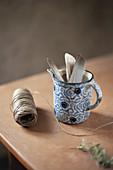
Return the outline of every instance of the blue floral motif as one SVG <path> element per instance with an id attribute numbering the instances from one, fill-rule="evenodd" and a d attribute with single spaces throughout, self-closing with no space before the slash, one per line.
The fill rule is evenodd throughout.
<path id="1" fill-rule="evenodd" d="M 69 83 L 60 81 L 55 78 L 54 74 L 51 73 L 53 77 L 54 91 L 54 108 L 56 117 L 59 121 L 70 124 L 75 124 L 83 122 L 88 118 L 90 113 L 90 109 L 92 109 L 96 107 L 100 102 L 102 98 L 102 94 L 101 90 L 99 86 L 94 80 L 93 74 L 90 72 L 92 78 L 89 80 L 85 82 L 81 83 Z M 94 88 L 97 94 L 97 100 L 95 104 L 93 105 L 91 105 L 92 92 L 92 87 Z"/>

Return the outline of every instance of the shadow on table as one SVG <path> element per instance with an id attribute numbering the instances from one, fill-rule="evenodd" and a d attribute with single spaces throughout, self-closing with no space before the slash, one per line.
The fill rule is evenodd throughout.
<path id="1" fill-rule="evenodd" d="M 108 116 L 106 115 L 108 114 L 104 115 L 101 113 L 96 112 L 92 111 L 91 110 L 89 118 L 84 122 L 76 125 L 68 125 L 62 124 L 65 129 L 71 131 L 69 132 L 76 133 L 77 131 L 77 134 L 87 134 L 87 133 L 92 131 L 101 126 L 113 121 L 113 117 Z M 111 138 L 113 138 L 113 122 L 111 125 L 105 126 L 101 128 L 90 134 L 91 135 L 99 135 L 97 134 Z"/>
<path id="2" fill-rule="evenodd" d="M 107 116 L 97 112 L 91 111 L 89 118 L 84 122 L 76 125 L 69 125 L 62 123 L 61 124 L 65 129 L 70 131 L 71 132 L 73 131 L 75 133 L 80 131 L 80 133 L 84 134 L 91 131 L 100 126 L 112 121 L 112 117 Z M 52 113 L 47 110 L 40 108 L 37 109 L 38 115 L 38 120 L 36 124 L 32 127 L 27 129 L 27 130 L 39 133 L 55 134 L 58 133 L 60 128 L 59 127 L 53 115 L 51 115 Z M 113 133 L 112 129 L 113 125 L 113 124 L 104 127 L 98 130 L 91 134 L 93 134 L 93 135 L 97 134 L 101 132 L 101 135 L 106 135 L 108 137 L 112 137 L 111 133 Z"/>
<path id="3" fill-rule="evenodd" d="M 33 127 L 29 128 L 27 128 L 27 130 L 36 132 L 41 133 L 45 133 L 49 134 L 47 133 L 51 134 L 56 133 L 58 131 L 56 127 L 56 125 L 57 125 L 55 121 L 54 114 L 52 117 L 52 112 L 49 112 L 48 110 L 40 108 L 37 108 L 38 117 L 38 121 L 37 122 Z"/>
<path id="4" fill-rule="evenodd" d="M 112 117 L 105 115 L 102 114 L 97 112 L 91 111 L 89 118 L 84 122 L 81 124 L 80 123 L 81 127 L 84 127 L 92 129 L 92 130 L 98 127 L 107 123 L 112 122 L 113 117 Z M 107 130 L 105 131 L 110 130 L 111 130 L 111 126 L 113 125 L 109 126 L 106 126 L 101 129 L 104 129 L 104 131 Z"/>

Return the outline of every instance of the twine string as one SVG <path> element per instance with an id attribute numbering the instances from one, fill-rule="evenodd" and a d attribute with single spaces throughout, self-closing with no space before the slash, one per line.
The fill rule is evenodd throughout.
<path id="1" fill-rule="evenodd" d="M 91 135 L 92 133 L 106 126 L 113 124 L 113 121 L 109 122 L 105 124 L 101 125 L 93 130 L 90 131 L 86 133 L 81 134 L 77 134 L 73 133 L 62 127 L 62 124 L 61 126 L 60 122 L 56 117 L 54 113 L 54 109 L 47 99 L 46 100 L 45 96 L 43 96 L 40 92 L 36 91 L 32 92 L 35 94 L 37 94 L 43 98 L 48 104 L 50 106 L 51 110 L 52 111 L 57 123 L 62 130 L 66 133 L 73 136 L 78 136 L 79 137 Z"/>

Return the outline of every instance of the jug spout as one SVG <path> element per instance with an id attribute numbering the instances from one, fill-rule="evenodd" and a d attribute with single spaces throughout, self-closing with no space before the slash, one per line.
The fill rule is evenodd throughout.
<path id="1" fill-rule="evenodd" d="M 66 81 L 66 69 L 58 69 L 59 72 L 63 79 L 64 80 Z M 51 78 L 55 78 L 55 75 L 50 68 L 46 70 L 50 73 L 50 75 L 53 77 Z"/>

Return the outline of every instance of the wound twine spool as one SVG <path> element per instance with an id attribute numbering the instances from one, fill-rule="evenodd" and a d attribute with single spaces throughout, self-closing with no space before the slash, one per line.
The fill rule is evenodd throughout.
<path id="1" fill-rule="evenodd" d="M 15 121 L 19 124 L 25 127 L 29 127 L 33 125 L 37 122 L 38 116 L 35 104 L 32 96 L 29 90 L 25 88 L 19 88 L 15 90 L 13 94 L 11 106 L 11 110 L 12 110 Z"/>

